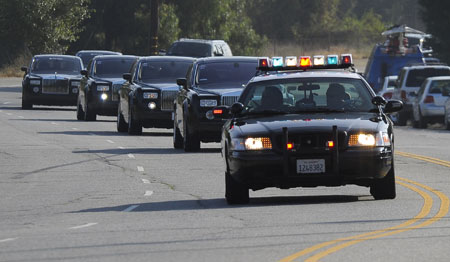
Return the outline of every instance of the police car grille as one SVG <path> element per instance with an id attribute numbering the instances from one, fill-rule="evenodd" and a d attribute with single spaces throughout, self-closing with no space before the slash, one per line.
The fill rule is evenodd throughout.
<path id="1" fill-rule="evenodd" d="M 161 110 L 173 111 L 173 103 L 177 95 L 178 91 L 162 91 L 161 98 Z"/>
<path id="2" fill-rule="evenodd" d="M 45 79 L 43 80 L 42 93 L 45 94 L 68 94 L 69 92 L 69 81 L 66 79 Z"/>
<path id="3" fill-rule="evenodd" d="M 309 150 L 323 150 L 328 149 L 327 145 L 327 141 L 333 140 L 332 132 L 327 133 L 305 134 L 295 134 L 289 133 L 288 137 L 290 143 L 294 143 L 294 148 L 300 152 L 304 150 L 308 151 Z M 339 133 L 338 136 L 339 144 L 339 148 L 342 149 L 346 147 L 346 137 L 345 133 Z M 278 135 L 275 140 L 276 148 L 281 151 L 283 147 L 282 146 L 282 142 L 283 140 L 282 135 Z"/>
<path id="4" fill-rule="evenodd" d="M 221 104 L 224 105 L 230 106 L 236 102 L 238 101 L 239 97 L 240 96 L 224 96 L 223 95 Z"/>

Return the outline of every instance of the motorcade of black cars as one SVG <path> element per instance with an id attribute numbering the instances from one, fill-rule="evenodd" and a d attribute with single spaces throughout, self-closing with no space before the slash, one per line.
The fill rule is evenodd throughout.
<path id="1" fill-rule="evenodd" d="M 81 76 L 80 71 L 82 68 L 82 63 L 81 59 L 75 56 L 59 55 L 47 54 L 49 55 L 37 55 L 32 58 L 29 67 L 22 67 L 21 70 L 25 72 L 22 84 L 22 109 L 32 109 L 33 105 L 45 105 L 68 106 L 72 106 L 76 105 Z"/>
<path id="2" fill-rule="evenodd" d="M 86 68 L 91 60 L 96 56 L 101 55 L 122 55 L 122 53 L 118 52 L 111 51 L 105 50 L 80 50 L 74 55 L 81 58 L 83 62 L 83 67 Z"/>
<path id="3" fill-rule="evenodd" d="M 93 58 L 86 69 L 81 70 L 82 77 L 80 85 L 77 103 L 77 111 L 76 115 L 78 120 L 92 121 L 96 120 L 97 115 L 115 116 L 117 114 L 119 97 L 118 92 L 120 88 L 125 81 L 123 78 L 123 73 L 129 73 L 132 66 L 138 58 L 137 56 L 111 55 L 101 55 Z"/>
<path id="4" fill-rule="evenodd" d="M 123 75 L 123 77 L 126 81 L 119 90 L 119 105 L 117 113 L 117 132 L 127 132 L 132 135 L 140 135 L 143 128 L 173 128 L 172 116 L 174 100 L 178 92 L 179 88 L 176 83 L 176 79 L 186 76 L 188 69 L 192 64 L 195 59 L 188 57 L 162 56 L 141 57 L 133 66 L 131 72 Z"/>
<path id="5" fill-rule="evenodd" d="M 286 189 L 296 187 L 339 186 L 353 184 L 370 188 L 370 192 L 375 199 L 392 199 L 396 197 L 394 161 L 394 140 L 393 123 L 386 114 L 401 110 L 403 102 L 396 100 L 386 101 L 383 97 L 377 96 L 363 77 L 353 71 L 351 55 L 334 56 L 294 57 L 266 59 L 260 59 L 261 74 L 250 81 L 237 102 L 230 107 L 224 106 L 214 108 L 213 114 L 220 118 L 229 118 L 222 130 L 221 148 L 225 163 L 226 199 L 229 204 L 249 203 L 249 189 L 256 190 L 271 187 Z M 285 99 L 284 94 L 288 92 L 290 99 Z"/>
<path id="6" fill-rule="evenodd" d="M 175 108 L 173 120 L 174 132 L 173 140 L 174 148 L 181 149 L 182 147 L 186 151 L 196 151 L 200 150 L 200 142 L 220 142 L 221 129 L 225 121 L 213 118 L 212 110 L 215 106 L 222 105 L 231 105 L 238 100 L 243 88 L 252 77 L 256 74 L 258 62 L 256 57 L 239 57 L 211 57 L 198 59 L 189 70 L 186 78 L 177 80 L 177 83 L 182 87 L 175 100 Z"/>

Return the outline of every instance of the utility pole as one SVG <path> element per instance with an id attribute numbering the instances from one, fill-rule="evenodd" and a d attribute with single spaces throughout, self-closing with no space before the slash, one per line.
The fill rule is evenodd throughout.
<path id="1" fill-rule="evenodd" d="M 150 54 L 153 55 L 157 55 L 159 54 L 158 47 L 158 37 L 159 17 L 159 0 L 149 0 L 151 1 L 150 6 L 151 11 L 150 16 L 151 21 L 150 22 Z"/>

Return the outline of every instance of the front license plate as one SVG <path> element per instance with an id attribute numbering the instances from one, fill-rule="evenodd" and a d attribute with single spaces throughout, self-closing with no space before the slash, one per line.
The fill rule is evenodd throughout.
<path id="1" fill-rule="evenodd" d="M 304 174 L 324 173 L 325 173 L 325 160 L 323 159 L 298 159 L 297 162 L 297 173 Z"/>

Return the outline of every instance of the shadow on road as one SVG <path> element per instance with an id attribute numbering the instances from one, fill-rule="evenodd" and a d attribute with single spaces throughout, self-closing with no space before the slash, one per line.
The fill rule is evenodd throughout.
<path id="1" fill-rule="evenodd" d="M 266 206 L 295 205 L 329 204 L 336 203 L 344 203 L 360 201 L 369 201 L 365 196 L 343 195 L 328 195 L 326 196 L 299 196 L 291 197 L 287 196 L 279 197 L 269 197 L 251 198 L 249 204 L 243 205 L 233 205 L 231 206 L 227 204 L 224 198 L 192 200 L 181 200 L 146 203 L 136 203 L 125 205 L 115 206 L 86 209 L 70 212 L 73 213 L 96 212 L 112 212 L 123 211 L 133 205 L 139 205 L 131 212 L 147 212 L 164 211 L 187 210 L 215 209 L 234 208 L 246 208 Z M 365 199 L 360 199 L 361 197 Z"/>
<path id="2" fill-rule="evenodd" d="M 0 92 L 16 92 L 14 93 L 18 92 L 17 93 L 21 92 L 22 87 L 0 87 Z"/>

